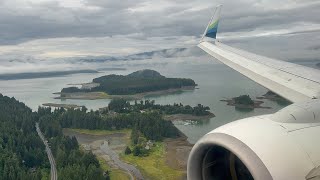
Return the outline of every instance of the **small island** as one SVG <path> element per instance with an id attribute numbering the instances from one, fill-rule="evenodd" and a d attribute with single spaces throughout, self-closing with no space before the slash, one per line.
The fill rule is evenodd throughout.
<path id="1" fill-rule="evenodd" d="M 54 93 L 61 95 L 56 99 L 108 99 L 118 98 L 133 99 L 140 99 L 146 96 L 151 95 L 158 95 L 172 93 L 180 91 L 189 90 L 193 90 L 197 85 L 192 79 L 182 78 L 169 78 L 162 76 L 159 72 L 152 70 L 143 70 L 137 71 L 127 75 L 108 75 L 93 79 L 92 83 L 83 83 L 81 88 L 73 87 L 63 88 L 60 93 Z"/>
<path id="2" fill-rule="evenodd" d="M 264 107 L 260 105 L 264 103 L 263 101 L 254 100 L 253 101 L 249 95 L 242 95 L 231 99 L 223 100 L 220 101 L 227 102 L 227 105 L 232 106 L 236 106 L 234 107 L 241 110 L 242 109 L 254 110 L 252 109 L 258 108 L 271 109 L 271 107 Z"/>

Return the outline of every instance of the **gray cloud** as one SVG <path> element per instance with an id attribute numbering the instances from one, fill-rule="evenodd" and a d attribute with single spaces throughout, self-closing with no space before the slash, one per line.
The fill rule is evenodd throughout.
<path id="1" fill-rule="evenodd" d="M 249 50 L 282 59 L 307 58 L 319 58 L 320 54 L 317 50 L 320 45 L 319 37 L 320 23 L 318 12 L 320 5 L 320 0 L 271 0 L 218 0 L 214 3 L 210 0 L 123 0 L 119 1 L 111 0 L 0 0 L 0 61 L 9 60 L 43 59 L 54 58 L 129 54 L 160 49 L 194 46 L 202 33 L 213 11 L 215 5 L 224 4 L 222 15 L 219 37 L 227 43 Z"/>
<path id="2" fill-rule="evenodd" d="M 38 3 L 34 0 L 25 1 L 15 0 L 2 0 L 0 11 L 0 44 L 14 44 L 34 39 L 44 38 L 67 37 L 99 37 L 130 34 L 137 33 L 141 33 L 148 37 L 155 36 L 199 36 L 203 30 L 207 20 L 212 12 L 214 4 L 208 0 L 199 0 L 191 2 L 187 0 L 164 1 L 146 0 L 126 0 L 122 1 L 106 0 L 75 1 L 69 0 L 68 6 L 60 0 L 43 0 Z M 320 4 L 313 1 L 295 1 L 287 0 L 282 3 L 272 0 L 266 4 L 264 1 L 240 0 L 229 0 L 227 1 L 220 1 L 224 6 L 223 16 L 221 26 L 221 32 L 227 32 L 246 31 L 258 28 L 265 28 L 282 27 L 289 24 L 303 22 L 316 23 L 320 24 L 320 20 L 318 17 L 318 11 Z M 289 7 L 279 7 L 284 4 Z"/>

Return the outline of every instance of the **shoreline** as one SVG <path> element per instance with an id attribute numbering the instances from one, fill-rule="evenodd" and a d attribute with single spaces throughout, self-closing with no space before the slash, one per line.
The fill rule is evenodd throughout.
<path id="1" fill-rule="evenodd" d="M 271 91 L 268 91 L 267 93 L 259 97 L 256 97 L 257 99 L 262 100 L 264 99 L 272 101 L 279 103 L 277 104 L 287 105 L 291 104 L 290 101 L 289 101 L 282 97 L 276 94 Z"/>
<path id="2" fill-rule="evenodd" d="M 230 106 L 234 106 L 235 108 L 246 109 L 252 109 L 252 110 L 257 108 L 266 109 L 271 109 L 271 107 L 269 107 L 261 106 L 261 104 L 265 103 L 262 101 L 253 100 L 254 104 L 255 105 L 250 105 L 236 104 L 234 100 L 232 99 L 224 99 L 226 100 L 221 100 L 219 101 L 226 102 L 227 102 L 227 105 Z"/>
<path id="3" fill-rule="evenodd" d="M 209 115 L 197 116 L 190 114 L 176 114 L 168 115 L 164 115 L 164 119 L 168 121 L 180 121 L 178 120 L 185 121 L 187 120 L 196 121 L 206 120 L 216 117 L 215 114 L 214 114 L 210 112 L 210 114 Z"/>
<path id="4" fill-rule="evenodd" d="M 50 103 L 43 103 L 42 106 L 57 108 L 61 108 L 72 109 L 82 108 L 82 106 L 80 106 L 73 104 L 64 104 Z"/>
<path id="5" fill-rule="evenodd" d="M 147 92 L 130 95 L 110 95 L 104 92 L 90 92 L 84 93 L 80 92 L 72 93 L 65 93 L 57 92 L 52 94 L 59 95 L 61 96 L 59 97 L 54 97 L 54 99 L 63 99 L 63 100 L 67 99 L 71 99 L 78 100 L 76 99 L 83 100 L 89 100 L 108 99 L 112 99 L 119 98 L 131 100 L 139 100 L 143 98 L 148 96 L 152 96 L 165 95 L 182 91 L 189 91 L 197 89 L 195 87 L 197 86 L 188 86 L 186 87 L 178 88 L 163 90 Z M 65 97 L 60 97 L 63 96 Z"/>

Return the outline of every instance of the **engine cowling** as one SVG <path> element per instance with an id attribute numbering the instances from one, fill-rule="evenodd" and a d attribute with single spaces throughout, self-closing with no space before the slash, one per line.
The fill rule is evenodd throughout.
<path id="1" fill-rule="evenodd" d="M 254 117 L 236 121 L 218 128 L 208 133 L 195 144 L 189 156 L 188 165 L 188 180 L 209 179 L 235 179 L 239 180 L 244 179 L 253 179 L 264 180 L 275 179 L 279 180 L 296 179 L 308 179 L 308 175 L 320 165 L 320 143 L 314 139 L 320 138 L 320 117 L 318 112 L 314 111 L 308 111 L 301 105 L 294 104 L 274 114 Z M 305 118 L 311 118 L 307 122 Z"/>

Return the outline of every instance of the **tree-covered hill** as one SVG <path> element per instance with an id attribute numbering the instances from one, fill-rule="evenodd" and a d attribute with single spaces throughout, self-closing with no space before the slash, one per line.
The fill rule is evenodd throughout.
<path id="1" fill-rule="evenodd" d="M 146 69 L 144 70 L 137 71 L 127 75 L 128 77 L 135 78 L 166 78 L 159 73 L 159 72 L 152 70 Z"/>
<path id="2" fill-rule="evenodd" d="M 41 140 L 38 136 L 35 129 L 35 122 L 37 118 L 37 114 L 32 112 L 31 110 L 22 103 L 17 101 L 13 98 L 6 97 L 0 94 L 0 179 L 10 180 L 25 179 L 31 179 L 40 180 L 45 174 L 41 173 L 44 169 L 49 169 L 50 165 L 45 152 L 45 148 Z"/>
<path id="3" fill-rule="evenodd" d="M 104 177 L 103 172 L 99 163 L 95 155 L 90 152 L 85 152 L 79 148 L 79 145 L 76 138 L 72 137 L 64 136 L 62 132 L 62 128 L 59 122 L 60 118 L 68 113 L 62 108 L 60 109 L 56 109 L 52 112 L 51 108 L 42 108 L 40 106 L 38 110 L 40 127 L 43 132 L 45 136 L 49 141 L 51 148 L 53 154 L 55 158 L 58 172 L 58 176 L 60 180 L 77 180 L 86 179 L 105 180 L 110 178 L 108 176 Z"/>
<path id="4" fill-rule="evenodd" d="M 130 74 L 125 76 L 121 75 L 108 75 L 93 79 L 93 83 L 98 83 L 101 85 L 90 90 L 83 90 L 75 87 L 71 87 L 62 89 L 62 93 L 87 92 L 95 92 L 99 91 L 101 92 L 105 92 L 111 95 L 130 95 L 140 93 L 172 89 L 180 88 L 190 86 L 196 86 L 196 83 L 192 79 L 180 78 L 167 78 L 156 71 L 150 70 L 142 70 Z"/>
<path id="5" fill-rule="evenodd" d="M 61 126 L 59 123 L 59 117 L 66 112 L 62 109 L 58 109 L 52 112 L 50 108 L 39 108 L 39 112 L 33 112 L 24 104 L 12 98 L 7 97 L 0 94 L 0 180 L 36 180 L 49 179 L 50 170 L 50 166 L 43 142 L 39 137 L 35 128 L 35 122 L 39 120 L 41 130 L 44 132 L 45 136 L 49 141 L 52 151 L 56 160 L 59 179 L 73 180 L 86 179 L 108 179 L 108 176 L 104 177 L 98 161 L 92 153 L 87 153 L 80 150 L 76 139 L 63 136 Z"/>

